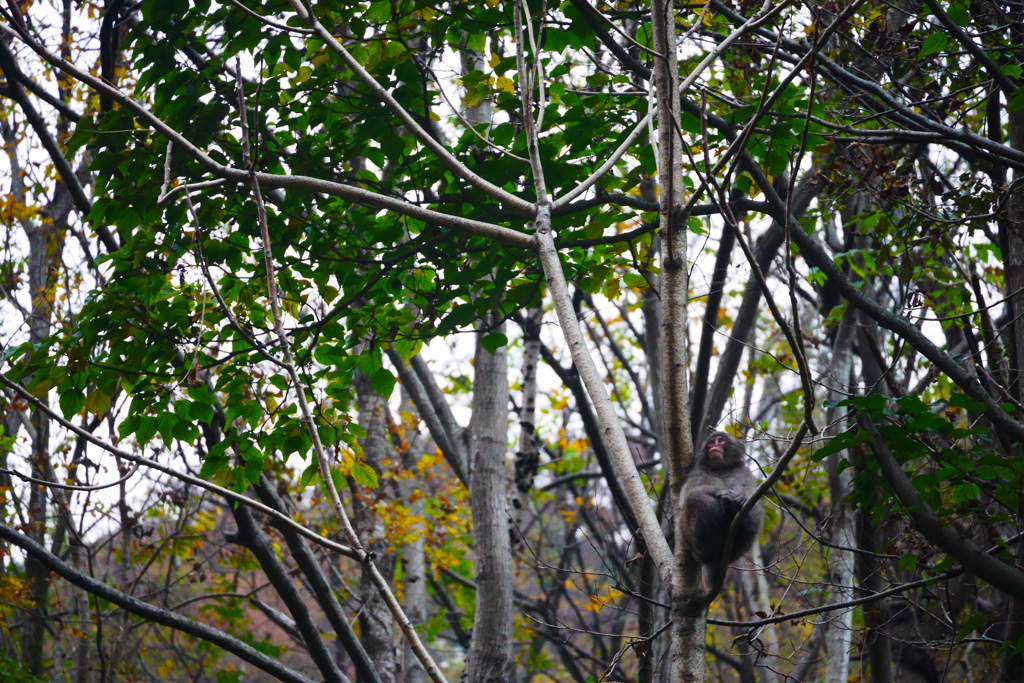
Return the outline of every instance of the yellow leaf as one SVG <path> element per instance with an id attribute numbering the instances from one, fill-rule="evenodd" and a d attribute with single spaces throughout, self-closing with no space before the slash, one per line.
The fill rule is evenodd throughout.
<path id="1" fill-rule="evenodd" d="M 85 400 L 85 407 L 90 413 L 94 414 L 98 417 L 102 417 L 111 408 L 111 397 L 107 394 L 98 390 L 94 390 Z"/>
<path id="2" fill-rule="evenodd" d="M 496 88 L 497 90 L 506 92 L 510 94 L 514 94 L 514 84 L 512 80 L 506 77 L 500 77 L 497 79 Z"/>
<path id="3" fill-rule="evenodd" d="M 489 62 L 488 62 L 490 67 L 493 68 L 497 66 L 500 63 L 501 57 L 495 53 L 492 52 Z"/>
<path id="4" fill-rule="evenodd" d="M 279 405 L 277 399 L 271 394 L 266 394 L 266 405 L 269 412 L 274 413 L 277 409 Z"/>

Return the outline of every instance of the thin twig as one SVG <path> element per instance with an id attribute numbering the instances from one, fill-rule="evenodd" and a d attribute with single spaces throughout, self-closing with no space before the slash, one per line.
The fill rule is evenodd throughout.
<path id="1" fill-rule="evenodd" d="M 93 434 L 58 415 L 48 406 L 15 381 L 0 372 L 0 382 L 10 388 L 23 399 L 45 415 L 53 422 L 74 433 L 88 442 L 120 458 L 160 472 L 189 484 L 202 488 L 233 502 L 246 505 L 272 518 L 278 523 L 285 524 L 307 538 L 324 547 L 356 560 L 362 557 L 353 548 L 327 539 L 289 517 L 253 499 L 194 476 L 174 470 L 153 460 L 127 452 L 107 443 Z"/>

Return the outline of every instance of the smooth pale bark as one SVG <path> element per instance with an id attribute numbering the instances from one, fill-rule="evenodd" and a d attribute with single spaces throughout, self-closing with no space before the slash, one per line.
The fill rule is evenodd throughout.
<path id="1" fill-rule="evenodd" d="M 360 593 L 363 603 L 359 613 L 360 637 L 368 656 L 374 662 L 381 683 L 395 683 L 397 668 L 395 649 L 393 616 L 381 597 L 367 568 L 363 568 L 360 586 Z M 359 423 L 368 433 L 362 440 L 364 461 L 377 473 L 380 485 L 384 487 L 382 461 L 393 454 L 388 439 L 386 403 L 371 387 L 368 377 L 363 372 L 356 372 L 355 384 L 359 413 Z M 394 555 L 386 552 L 388 546 L 383 522 L 373 509 L 360 500 L 368 493 L 360 484 L 354 484 L 353 506 L 355 527 L 366 550 L 376 554 L 376 563 L 380 573 L 390 580 L 394 570 Z M 389 497 L 388 492 L 383 492 L 384 497 Z"/>
<path id="2" fill-rule="evenodd" d="M 543 316 L 543 307 L 537 306 L 529 310 L 523 324 L 522 390 L 522 398 L 519 419 L 520 426 L 519 449 L 516 455 L 515 483 L 518 491 L 525 494 L 531 489 L 538 465 L 541 442 L 536 433 L 536 424 L 537 369 L 540 353 L 540 326 Z"/>
<path id="3" fill-rule="evenodd" d="M 534 223 L 536 247 L 558 320 L 577 371 L 597 414 L 616 474 L 639 526 L 639 531 L 663 579 L 669 583 L 672 573 L 672 552 L 636 467 L 619 417 L 610 400 L 602 374 L 598 371 L 581 332 L 553 236 L 550 198 L 546 190 L 538 140 L 538 125 L 534 119 L 531 87 L 522 89 L 524 127 L 537 201 Z M 523 48 L 525 40 L 524 22 L 525 2 L 519 0 L 515 14 L 517 54 L 517 64 L 521 84 L 533 82 Z M 542 115 L 544 110 L 542 101 L 539 109 Z"/>
<path id="4" fill-rule="evenodd" d="M 675 37 L 674 4 L 671 0 L 653 0 L 651 4 L 651 23 L 654 53 L 654 82 L 657 95 L 658 180 L 661 245 L 661 307 L 662 401 L 663 421 L 660 446 L 663 462 L 667 465 L 670 504 L 679 506 L 678 494 L 693 456 L 688 383 L 687 330 L 688 265 L 687 258 L 687 217 L 684 212 L 683 151 L 678 126 L 680 107 L 679 79 Z M 684 519 L 681 508 L 677 507 L 674 515 L 676 547 L 671 577 L 671 600 L 673 624 L 671 630 L 671 681 L 679 683 L 697 683 L 704 680 L 705 666 L 707 604 L 704 598 L 701 565 L 681 542 Z"/>
<path id="5" fill-rule="evenodd" d="M 853 511 L 843 502 L 852 487 L 852 470 L 848 468 L 839 473 L 838 465 L 843 456 L 838 452 L 827 457 L 827 467 L 832 507 L 830 523 L 832 542 L 840 548 L 830 548 L 828 564 L 829 578 L 832 587 L 827 600 L 831 603 L 845 602 L 853 598 L 854 566 L 853 552 L 844 549 L 855 547 L 854 522 Z M 825 629 L 826 672 L 825 683 L 846 683 L 849 675 L 849 659 L 853 632 L 852 625 L 853 609 L 847 608 L 833 612 L 828 619 Z M 848 311 L 843 317 L 833 347 L 831 364 L 835 373 L 829 380 L 829 400 L 837 402 L 843 399 L 850 380 L 851 364 L 850 347 L 853 323 L 857 317 Z M 849 408 L 836 406 L 828 409 L 827 424 L 835 425 L 834 434 L 846 430 Z"/>
<path id="6" fill-rule="evenodd" d="M 541 348 L 540 327 L 543 316 L 543 308 L 539 305 L 530 309 L 522 322 L 523 334 L 523 354 L 521 370 L 521 401 L 519 417 L 519 444 L 515 456 L 514 485 L 510 493 L 510 513 L 514 549 L 521 548 L 527 540 L 523 537 L 527 524 L 527 512 L 533 507 L 529 494 L 532 488 L 539 464 L 542 443 L 536 432 L 537 370 Z"/>
<path id="7" fill-rule="evenodd" d="M 504 334 L 505 325 L 493 310 L 483 321 L 476 338 L 469 454 L 470 504 L 473 516 L 473 535 L 476 560 L 476 609 L 465 674 L 466 683 L 504 683 L 512 674 L 514 662 L 512 655 L 512 621 L 513 617 L 511 540 L 508 510 L 508 471 L 506 460 L 508 441 L 509 399 L 507 349 L 503 345 L 490 352 L 480 343 L 486 334 Z M 467 110 L 466 118 L 488 138 L 493 109 L 489 100 L 485 99 Z M 484 55 L 463 47 L 460 51 L 460 65 L 464 76 L 483 67 Z"/>
<path id="8" fill-rule="evenodd" d="M 426 623 L 429 613 L 427 607 L 426 573 L 429 569 L 426 563 L 425 550 L 425 535 L 422 535 L 414 541 L 405 545 L 403 558 L 405 611 L 413 626 L 421 627 Z M 402 676 L 403 683 L 425 683 L 427 679 L 426 671 L 413 652 L 407 641 L 403 641 Z M 423 515 L 425 511 L 425 501 L 421 499 L 410 506 L 410 513 L 414 515 Z"/>
<path id="9" fill-rule="evenodd" d="M 467 683 L 505 683 L 512 674 L 512 566 L 507 508 L 507 469 L 506 460 L 509 396 L 506 347 L 498 347 L 493 354 L 482 347 L 481 340 L 485 333 L 503 333 L 504 323 L 494 327 L 485 323 L 486 332 L 478 333 L 474 365 L 474 378 L 470 429 L 473 469 L 471 474 L 470 503 L 473 515 L 473 535 L 476 560 L 476 610 L 466 672 Z M 492 315 L 486 323 L 492 323 L 498 316 Z"/>
<path id="10" fill-rule="evenodd" d="M 426 528 L 421 528 L 416 539 L 404 545 L 401 564 L 403 572 L 405 611 L 410 621 L 419 629 L 428 619 L 427 566 L 425 552 Z M 434 452 L 436 448 L 431 438 L 419 434 L 414 428 L 404 436 L 409 446 L 403 457 L 402 468 L 408 472 L 414 472 L 421 455 Z M 403 644 L 401 676 L 403 683 L 425 683 L 427 679 L 426 673 L 406 640 Z M 399 478 L 398 485 L 402 501 L 410 501 L 418 485 L 414 478 Z M 412 413 L 415 409 L 407 392 L 402 391 L 402 424 L 406 424 L 404 413 Z M 426 511 L 425 500 L 421 498 L 409 506 L 411 515 L 422 517 Z"/>
<path id="11" fill-rule="evenodd" d="M 28 322 L 30 343 L 39 343 L 50 333 L 53 308 L 51 300 L 51 273 L 55 273 L 61 256 L 63 244 L 59 228 L 66 220 L 67 209 L 56 217 L 56 224 L 25 219 L 22 224 L 29 245 L 28 268 L 29 290 L 32 294 L 32 310 Z M 40 677 L 44 673 L 43 657 L 50 584 L 49 569 L 30 553 L 25 560 L 25 580 L 34 605 L 27 611 L 22 634 L 22 662 L 27 672 Z M 50 465 L 49 422 L 39 410 L 32 413 L 31 475 L 40 480 L 49 479 Z M 29 525 L 28 534 L 35 541 L 43 545 L 47 530 L 48 493 L 45 487 L 34 483 L 29 485 L 30 491 L 27 512 Z M 12 195 L 24 202 L 27 198 L 23 181 L 19 176 L 15 149 L 9 151 L 12 168 Z"/>

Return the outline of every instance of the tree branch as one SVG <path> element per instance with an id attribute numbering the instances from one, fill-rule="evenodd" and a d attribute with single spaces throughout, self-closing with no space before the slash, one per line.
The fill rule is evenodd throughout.
<path id="1" fill-rule="evenodd" d="M 953 557 L 971 572 L 1007 594 L 1020 598 L 1024 596 L 1024 572 L 989 555 L 971 541 L 962 537 L 950 526 L 941 520 L 919 493 L 891 452 L 870 417 L 862 413 L 858 417 L 859 424 L 871 437 L 873 448 L 882 473 L 916 528 L 932 543 Z"/>
<path id="2" fill-rule="evenodd" d="M 217 629 L 162 608 L 157 607 L 115 589 L 77 570 L 36 542 L 5 525 L 0 523 L 0 538 L 20 548 L 51 571 L 78 587 L 146 620 L 177 630 L 215 645 L 249 663 L 279 680 L 291 683 L 314 683 L 310 678 L 292 670 L 247 644 Z"/>
<path id="3" fill-rule="evenodd" d="M 426 131 L 419 124 L 384 87 L 379 84 L 373 77 L 317 19 L 303 4 L 301 0 L 290 0 L 292 6 L 301 19 L 307 23 L 327 45 L 364 84 L 367 88 L 397 116 L 405 128 L 410 132 L 428 149 L 435 154 L 444 166 L 457 176 L 462 178 L 488 195 L 515 210 L 522 216 L 532 216 L 535 208 L 533 204 L 498 187 L 476 174 L 455 157 Z"/>
<path id="4" fill-rule="evenodd" d="M 294 189 L 335 196 L 360 205 L 391 210 L 429 223 L 496 240 L 504 244 L 534 250 L 534 241 L 531 236 L 509 228 L 430 210 L 400 199 L 379 194 L 357 187 L 322 179 L 299 175 L 280 175 L 258 172 L 254 174 L 262 188 Z M 174 143 L 175 149 L 180 149 L 215 176 L 241 184 L 250 184 L 248 171 L 219 163 L 145 107 L 119 90 L 46 50 L 26 33 L 22 33 L 5 24 L 0 24 L 0 30 L 19 39 L 51 65 L 101 93 L 108 95 L 116 102 L 135 113 L 142 120 Z"/>

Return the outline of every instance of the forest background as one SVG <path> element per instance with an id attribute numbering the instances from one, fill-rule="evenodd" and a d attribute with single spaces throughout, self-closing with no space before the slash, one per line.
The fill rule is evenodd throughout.
<path id="1" fill-rule="evenodd" d="M 513 0 L 328 2 L 227 0 L 9 0 L 0 6 L 0 308 L 3 312 L 0 408 L 0 678 L 18 681 L 513 681 L 1024 681 L 1024 450 L 1024 4 L 1016 0 L 614 2 Z M 713 428 L 743 440 L 767 520 L 759 542 L 733 567 L 702 567 L 683 541 L 680 497 L 698 445 Z"/>

